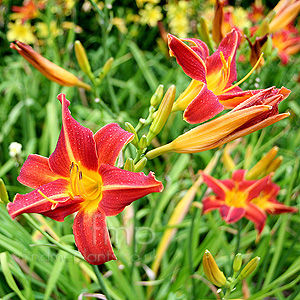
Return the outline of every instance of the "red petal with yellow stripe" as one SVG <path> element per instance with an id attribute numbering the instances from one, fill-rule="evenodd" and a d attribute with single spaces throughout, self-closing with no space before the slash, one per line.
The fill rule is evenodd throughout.
<path id="1" fill-rule="evenodd" d="M 120 153 L 123 147 L 133 139 L 134 135 L 124 130 L 116 123 L 112 123 L 103 127 L 94 135 L 94 139 L 95 139 L 98 158 L 98 162 L 99 164 L 103 163 L 113 165 L 115 164 L 116 160 Z"/>
<path id="2" fill-rule="evenodd" d="M 224 109 L 223 105 L 219 102 L 218 98 L 212 91 L 208 90 L 207 86 L 208 85 L 204 84 L 200 92 L 187 107 L 184 113 L 184 118 L 188 123 L 193 124 L 201 123 L 210 119 L 214 117 Z"/>
<path id="3" fill-rule="evenodd" d="M 69 177 L 69 169 L 72 162 L 78 162 L 80 167 L 84 167 L 89 170 L 97 171 L 98 167 L 98 160 L 96 152 L 96 145 L 94 140 L 92 131 L 89 129 L 84 127 L 72 117 L 68 107 L 71 103 L 66 99 L 64 94 L 60 94 L 58 98 L 62 105 L 62 128 L 55 151 L 51 155 L 49 159 L 50 168 L 51 168 L 53 172 L 63 177 Z"/>
<path id="4" fill-rule="evenodd" d="M 60 177 L 51 170 L 49 164 L 49 159 L 45 157 L 37 155 L 29 155 L 27 159 L 23 165 L 21 169 L 20 174 L 18 177 L 18 181 L 23 184 L 27 186 L 32 188 L 36 188 L 45 184 L 52 182 Z"/>
<path id="5" fill-rule="evenodd" d="M 13 202 L 8 204 L 8 211 L 11 217 L 14 218 L 19 215 L 25 213 L 42 213 L 48 211 L 54 210 L 58 203 L 64 203 L 68 205 L 71 203 L 70 197 L 68 193 L 69 185 L 68 181 L 63 179 L 59 179 L 54 181 L 47 184 L 41 186 L 37 189 L 27 194 L 21 195 L 22 194 L 17 194 Z M 41 192 L 50 199 L 54 201 L 52 203 L 44 197 L 40 192 Z"/>
<path id="6" fill-rule="evenodd" d="M 116 215 L 122 211 L 123 211 L 126 206 L 130 204 L 134 201 L 147 195 L 154 192 L 161 192 L 163 188 L 162 183 L 156 180 L 152 172 L 151 171 L 147 177 L 143 172 L 137 173 L 131 172 L 112 166 L 105 164 L 100 165 L 99 173 L 102 177 L 103 185 L 103 190 L 102 195 L 103 197 L 99 204 L 99 209 L 105 213 L 105 215 L 110 216 Z"/>
<path id="7" fill-rule="evenodd" d="M 185 73 L 190 77 L 196 80 L 201 82 L 206 83 L 206 67 L 204 62 L 202 58 L 192 49 L 182 41 L 176 37 L 168 33 L 168 44 L 170 49 L 171 55 L 175 56 L 178 63 L 182 68 Z"/>

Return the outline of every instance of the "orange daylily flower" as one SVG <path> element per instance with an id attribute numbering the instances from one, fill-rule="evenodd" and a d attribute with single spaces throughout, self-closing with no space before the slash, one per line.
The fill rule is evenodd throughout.
<path id="1" fill-rule="evenodd" d="M 209 56 L 209 51 L 207 45 L 199 39 L 179 39 L 174 36 L 169 34 L 169 42 L 170 54 L 176 57 L 178 63 L 186 74 L 193 79 L 191 83 L 175 102 L 173 107 L 173 111 L 184 110 L 184 119 L 189 123 L 195 124 L 203 122 L 213 117 L 225 108 L 232 108 L 260 91 L 253 90 L 243 91 L 232 83 L 237 79 L 236 62 L 236 53 L 240 40 L 240 33 L 234 29 L 227 34 L 221 42 L 216 52 Z M 193 46 L 188 46 L 184 41 L 190 42 Z"/>
<path id="2" fill-rule="evenodd" d="M 202 201 L 203 205 L 203 215 L 213 210 L 218 209 L 224 221 L 229 224 L 237 221 L 244 217 L 253 222 L 259 234 L 262 232 L 268 214 L 295 213 L 299 209 L 287 206 L 277 201 L 276 197 L 279 191 L 279 187 L 271 181 L 271 174 L 259 180 L 245 180 L 246 170 L 237 170 L 232 175 L 232 179 L 223 180 L 219 180 L 207 174 L 203 173 L 204 182 L 212 189 L 215 195 L 209 196 Z"/>
<path id="3" fill-rule="evenodd" d="M 208 122 L 194 128 L 181 135 L 168 144 L 162 146 L 149 151 L 145 156 L 150 159 L 169 152 L 186 153 L 194 153 L 209 150 L 246 135 L 261 129 L 289 116 L 289 113 L 278 114 L 278 104 L 283 100 L 288 97 L 290 91 L 283 87 L 279 90 L 273 87 L 262 91 L 261 91 L 248 99 L 229 112 Z"/>
<path id="4" fill-rule="evenodd" d="M 11 43 L 10 48 L 17 50 L 19 54 L 23 56 L 31 65 L 39 71 L 46 77 L 50 80 L 64 86 L 75 86 L 83 88 L 89 91 L 91 90 L 91 86 L 79 80 L 76 76 L 48 60 L 35 51 L 28 45 L 19 41 L 14 42 L 16 43 Z"/>
<path id="5" fill-rule="evenodd" d="M 118 124 L 114 123 L 106 125 L 93 135 L 92 131 L 82 126 L 72 117 L 68 107 L 70 103 L 63 94 L 59 94 L 58 98 L 62 105 L 62 130 L 55 150 L 48 158 L 37 155 L 29 155 L 22 168 L 18 179 L 21 183 L 36 190 L 24 195 L 17 194 L 13 202 L 8 204 L 8 211 L 12 219 L 23 213 L 39 213 L 58 221 L 63 221 L 65 217 L 78 211 L 74 221 L 73 230 L 77 247 L 84 257 L 90 264 L 99 265 L 116 258 L 112 248 L 106 223 L 106 216 L 113 216 L 119 214 L 128 205 L 134 201 L 150 193 L 161 192 L 163 188 L 162 183 L 156 180 L 152 172 L 147 176 L 142 172 L 136 173 L 123 170 L 114 166 L 118 156 L 124 145 L 131 141 L 135 135 L 120 128 Z"/>

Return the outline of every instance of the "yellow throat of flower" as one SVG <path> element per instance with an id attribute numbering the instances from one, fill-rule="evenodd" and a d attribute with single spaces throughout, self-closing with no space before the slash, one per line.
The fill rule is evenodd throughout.
<path id="1" fill-rule="evenodd" d="M 247 192 L 237 190 L 237 188 L 235 188 L 231 190 L 226 192 L 225 202 L 227 206 L 232 206 L 237 208 L 244 207 L 247 205 L 246 199 L 247 201 L 248 196 Z"/>
<path id="2" fill-rule="evenodd" d="M 207 85 L 208 89 L 214 92 L 214 94 L 218 95 L 222 93 L 226 86 L 229 80 L 230 74 L 230 70 L 232 59 L 231 55 L 230 57 L 229 55 L 227 62 L 225 59 L 222 50 L 220 53 L 220 58 L 223 65 L 221 70 L 220 70 L 219 74 L 213 73 L 209 76 L 207 76 Z"/>
<path id="3" fill-rule="evenodd" d="M 69 183 L 70 181 L 69 190 L 69 195 L 72 200 L 76 197 L 80 197 L 84 200 L 82 204 L 84 209 L 93 210 L 97 208 L 99 203 L 102 199 L 102 187 L 103 185 L 101 176 L 97 172 L 93 171 L 86 170 L 85 168 L 80 168 L 77 163 L 72 162 L 70 168 L 70 172 Z M 37 190 L 40 195 L 47 200 L 53 204 L 53 210 L 59 201 L 56 200 L 58 196 L 51 196 L 49 197 L 39 190 Z"/>
<path id="4" fill-rule="evenodd" d="M 85 170 L 82 172 L 78 164 L 73 162 L 71 163 L 70 170 L 70 194 L 73 199 L 76 196 L 80 196 L 86 201 L 92 201 L 97 200 L 98 203 L 102 198 L 102 181 L 101 177 L 97 172 Z"/>

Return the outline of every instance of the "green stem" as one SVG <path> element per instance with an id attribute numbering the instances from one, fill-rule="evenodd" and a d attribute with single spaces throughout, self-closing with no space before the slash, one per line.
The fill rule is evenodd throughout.
<path id="1" fill-rule="evenodd" d="M 93 90 L 95 99 L 98 99 L 99 103 L 104 110 L 114 119 L 117 119 L 118 117 L 117 115 L 113 113 L 113 112 L 105 103 L 102 99 L 99 94 L 99 92 L 96 85 L 95 84 Z"/>
<path id="2" fill-rule="evenodd" d="M 109 293 L 108 292 L 105 284 L 102 278 L 102 274 L 101 274 L 97 265 L 93 265 L 92 267 L 93 267 L 94 272 L 97 277 L 99 284 L 103 292 L 107 299 L 108 300 L 112 300 L 112 298 L 111 298 Z"/>
<path id="3" fill-rule="evenodd" d="M 194 261 L 193 256 L 193 250 L 192 243 L 193 239 L 194 223 L 195 218 L 196 214 L 196 209 L 194 209 L 194 211 L 192 215 L 191 224 L 189 234 L 189 247 L 188 251 L 189 257 L 190 270 L 190 274 L 193 275 L 194 271 L 193 262 Z M 196 299 L 196 284 L 195 279 L 192 275 L 191 277 L 192 281 L 192 299 Z"/>
<path id="4" fill-rule="evenodd" d="M 44 235 L 48 240 L 54 244 L 60 249 L 64 251 L 81 260 L 85 261 L 81 254 L 80 253 L 69 248 L 63 245 L 56 240 L 43 230 L 40 227 L 33 219 L 30 215 L 26 214 L 23 214 L 23 215 L 28 222 L 36 229 Z"/>
<path id="5" fill-rule="evenodd" d="M 132 256 L 131 261 L 132 263 L 130 271 L 130 280 L 133 285 L 133 275 L 135 263 L 136 247 L 136 222 L 137 222 L 136 218 L 136 214 L 135 203 L 132 203 L 134 212 L 133 219 L 133 226 L 134 224 L 133 230 L 132 247 Z"/>
<path id="6" fill-rule="evenodd" d="M 275 246 L 275 250 L 267 275 L 266 275 L 263 287 L 264 288 L 271 282 L 279 262 L 283 247 L 285 241 L 286 229 L 288 225 L 288 215 L 284 215 L 280 217 L 283 219 L 280 227 L 276 245 Z M 285 201 L 285 204 L 288 205 L 291 198 L 294 183 L 297 177 L 297 172 L 299 164 L 299 160 L 296 160 L 295 165 L 294 172 L 292 175 L 289 186 Z"/>
<path id="7" fill-rule="evenodd" d="M 112 103 L 115 111 L 118 115 L 120 113 L 120 109 L 118 103 L 115 92 L 112 85 L 111 84 L 110 78 L 111 80 L 111 78 L 109 74 L 107 74 L 107 78 L 108 90 L 110 94 Z"/>

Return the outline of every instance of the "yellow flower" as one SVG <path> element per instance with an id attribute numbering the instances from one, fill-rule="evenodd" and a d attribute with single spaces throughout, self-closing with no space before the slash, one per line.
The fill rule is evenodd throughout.
<path id="1" fill-rule="evenodd" d="M 75 24 L 75 23 L 68 21 L 63 21 L 61 25 L 64 30 L 67 30 L 74 29 L 75 33 L 82 33 L 83 31 L 82 27 L 79 27 L 81 26 Z"/>
<path id="2" fill-rule="evenodd" d="M 115 17 L 115 18 L 112 19 L 112 24 L 117 27 L 117 28 L 121 33 L 125 34 L 129 31 L 128 30 L 126 26 L 125 21 L 124 19 Z"/>
<path id="3" fill-rule="evenodd" d="M 28 23 L 26 23 L 22 24 L 21 20 L 16 20 L 15 23 L 11 22 L 9 22 L 7 26 L 9 29 L 7 33 L 7 37 L 8 41 L 11 41 L 18 40 L 25 43 L 29 44 L 33 44 L 36 40 L 36 38 L 32 31 L 32 26 Z"/>
<path id="4" fill-rule="evenodd" d="M 157 4 L 161 1 L 159 0 L 136 0 L 136 3 L 138 7 L 142 7 L 144 4 L 145 3 Z"/>
<path id="5" fill-rule="evenodd" d="M 143 24 L 147 24 L 152 27 L 155 27 L 157 24 L 157 22 L 163 19 L 163 15 L 161 11 L 162 10 L 161 7 L 157 6 L 153 6 L 152 4 L 148 3 L 147 3 L 144 8 L 139 11 L 139 13 L 141 17 L 141 23 Z"/>
<path id="6" fill-rule="evenodd" d="M 63 30 L 62 29 L 57 27 L 57 22 L 54 20 L 53 19 L 50 23 L 50 32 L 49 34 L 49 29 L 47 24 L 42 22 L 38 22 L 36 25 L 37 31 L 37 36 L 40 38 L 48 38 L 50 35 L 55 38 L 58 36 L 60 36 L 63 34 Z"/>

